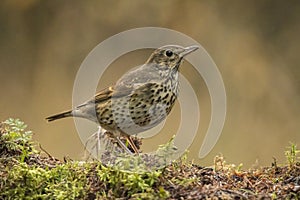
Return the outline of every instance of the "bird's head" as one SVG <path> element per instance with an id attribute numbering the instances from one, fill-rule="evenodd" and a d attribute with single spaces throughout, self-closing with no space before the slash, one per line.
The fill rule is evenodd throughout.
<path id="1" fill-rule="evenodd" d="M 182 62 L 184 57 L 194 51 L 198 49 L 200 47 L 195 45 L 187 47 L 183 47 L 178 45 L 168 45 L 159 48 L 154 51 L 151 55 L 147 62 L 148 63 L 153 63 L 161 67 L 165 68 L 178 70 L 179 67 Z"/>

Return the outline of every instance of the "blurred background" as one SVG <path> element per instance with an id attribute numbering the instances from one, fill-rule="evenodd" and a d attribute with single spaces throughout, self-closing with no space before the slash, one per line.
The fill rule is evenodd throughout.
<path id="1" fill-rule="evenodd" d="M 210 103 L 208 91 L 203 80 L 187 62 L 181 71 L 194 87 L 201 107 L 201 120 L 198 134 L 190 148 L 189 159 L 202 165 L 212 165 L 214 156 L 222 152 L 228 162 L 237 164 L 242 163 L 247 167 L 254 165 L 269 165 L 275 156 L 279 163 L 285 162 L 284 152 L 291 142 L 300 144 L 300 55 L 300 3 L 296 1 L 276 1 L 270 0 L 258 1 L 146 1 L 142 0 L 136 1 L 78 1 L 2 0 L 0 8 L 0 76 L 1 81 L 0 116 L 1 121 L 10 117 L 19 118 L 26 123 L 34 133 L 34 137 L 51 155 L 61 158 L 68 156 L 74 159 L 82 159 L 83 147 L 75 129 L 74 121 L 70 119 L 49 123 L 45 122 L 45 117 L 70 108 L 72 104 L 72 91 L 76 73 L 87 54 L 98 44 L 112 35 L 133 28 L 149 26 L 163 27 L 179 31 L 197 40 L 209 53 L 217 65 L 222 75 L 227 93 L 227 117 L 222 134 L 216 145 L 209 155 L 203 159 L 198 159 L 198 153 L 210 119 Z M 132 66 L 142 64 L 148 57 L 151 51 L 147 50 L 134 52 L 122 56 L 111 65 L 99 82 L 99 89 L 104 88 L 115 81 Z M 180 115 L 180 106 L 177 104 L 161 133 L 143 142 L 145 151 L 154 149 L 160 144 L 167 141 L 176 130 L 175 123 Z"/>

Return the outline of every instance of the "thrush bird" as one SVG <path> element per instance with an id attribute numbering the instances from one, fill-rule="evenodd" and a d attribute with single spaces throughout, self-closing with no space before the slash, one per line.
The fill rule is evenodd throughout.
<path id="1" fill-rule="evenodd" d="M 177 45 L 168 45 L 156 49 L 145 63 L 137 68 L 126 73 L 113 85 L 104 89 L 97 94 L 90 100 L 76 107 L 75 109 L 60 113 L 46 118 L 50 122 L 61 118 L 70 117 L 78 117 L 87 119 L 100 124 L 99 131 L 104 129 L 112 134 L 123 149 L 129 153 L 131 152 L 124 143 L 120 140 L 120 136 L 125 136 L 136 153 L 139 152 L 130 137 L 131 136 L 152 128 L 164 120 L 170 112 L 178 96 L 179 82 L 179 68 L 185 56 L 199 48 L 198 46 L 190 46 L 185 48 Z"/>

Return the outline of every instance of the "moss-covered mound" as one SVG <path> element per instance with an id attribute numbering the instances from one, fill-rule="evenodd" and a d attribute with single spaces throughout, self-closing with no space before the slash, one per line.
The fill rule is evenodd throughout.
<path id="1" fill-rule="evenodd" d="M 262 198 L 273 199 L 280 198 L 295 199 L 300 198 L 300 163 L 297 156 L 298 151 L 294 145 L 286 153 L 288 164 L 285 166 L 278 166 L 274 160 L 273 166 L 256 169 L 251 169 L 246 171 L 232 165 L 227 165 L 222 157 L 216 157 L 214 168 L 203 167 L 188 163 L 182 159 L 162 169 L 150 172 L 138 173 L 123 172 L 111 167 L 105 166 L 96 161 L 88 162 L 76 162 L 66 159 L 63 161 L 56 159 L 51 156 L 36 150 L 35 145 L 31 140 L 32 133 L 26 130 L 26 125 L 19 120 L 10 119 L 0 124 L 0 199 L 117 199 L 203 199 L 207 198 L 232 199 L 257 199 Z"/>

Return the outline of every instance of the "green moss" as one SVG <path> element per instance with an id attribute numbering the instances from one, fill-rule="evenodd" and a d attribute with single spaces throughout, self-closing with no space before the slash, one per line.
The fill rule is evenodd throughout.
<path id="1" fill-rule="evenodd" d="M 48 157 L 43 157 L 40 152 L 35 149 L 35 144 L 31 141 L 32 131 L 26 131 L 26 125 L 18 119 L 10 119 L 1 124 L 0 129 L 1 158 L 0 167 L 0 199 L 77 199 L 104 198 L 133 197 L 137 199 L 163 199 L 168 196 L 168 192 L 161 187 L 155 187 L 161 175 L 161 171 L 131 173 L 118 170 L 113 167 L 106 167 L 97 161 L 89 162 L 90 163 L 68 161 L 63 163 L 50 156 Z"/>
<path id="2" fill-rule="evenodd" d="M 162 187 L 157 190 L 153 186 L 160 180 L 161 172 L 156 171 L 142 174 L 128 173 L 109 168 L 95 162 L 91 163 L 68 162 L 68 163 L 58 165 L 51 169 L 47 168 L 42 168 L 35 165 L 31 166 L 25 163 L 19 163 L 11 169 L 6 171 L 7 175 L 0 181 L 2 186 L 0 190 L 0 199 L 24 199 L 28 198 L 33 199 L 43 198 L 48 199 L 73 199 L 77 198 L 84 199 L 91 195 L 95 195 L 97 197 L 128 197 L 132 196 L 153 199 L 154 197 L 162 199 L 168 196 L 168 194 Z"/>
<path id="3" fill-rule="evenodd" d="M 40 167 L 34 166 L 30 166 L 25 163 L 20 163 L 9 170 L 7 176 L 4 181 L 3 179 L 4 185 L 2 189 L 0 197 L 2 198 L 21 199 L 27 199 L 25 198 L 36 199 L 40 198 L 47 199 L 68 199 L 81 198 L 85 196 L 86 177 L 83 168 L 78 166 L 76 163 L 72 164 L 68 164 L 60 165 L 52 169 L 44 169 Z"/>
<path id="4" fill-rule="evenodd" d="M 93 170 L 95 174 L 97 174 L 93 177 L 99 180 L 97 181 L 103 185 L 103 189 L 100 189 L 100 193 L 107 195 L 109 194 L 104 194 L 108 187 L 112 193 L 116 197 L 121 197 L 128 196 L 126 197 L 134 196 L 138 196 L 143 195 L 141 196 L 156 197 L 160 199 L 167 197 L 168 193 L 162 188 L 157 189 L 154 185 L 158 183 L 161 176 L 161 171 L 157 171 L 140 173 L 133 173 L 121 171 L 111 167 L 106 167 L 102 165 L 96 165 Z"/>
<path id="5" fill-rule="evenodd" d="M 19 120 L 10 119 L 0 124 L 0 199 L 119 199 L 201 199 L 210 198 L 233 199 L 259 199 L 264 197 L 268 198 L 295 199 L 300 198 L 300 189 L 299 182 L 300 172 L 299 151 L 294 144 L 286 151 L 287 165 L 278 166 L 275 159 L 271 167 L 265 167 L 254 169 L 244 170 L 231 164 L 227 164 L 222 156 L 216 156 L 215 161 L 215 169 L 208 167 L 203 167 L 187 162 L 185 156 L 161 169 L 149 171 L 140 170 L 140 158 L 124 158 L 118 162 L 133 167 L 133 173 L 118 169 L 118 166 L 105 166 L 97 161 L 86 162 L 60 161 L 50 155 L 44 156 L 36 149 L 36 145 L 31 140 L 32 132 L 26 130 L 26 125 Z M 172 152 L 174 148 L 171 139 L 168 145 L 159 148 L 163 159 L 164 152 Z"/>

